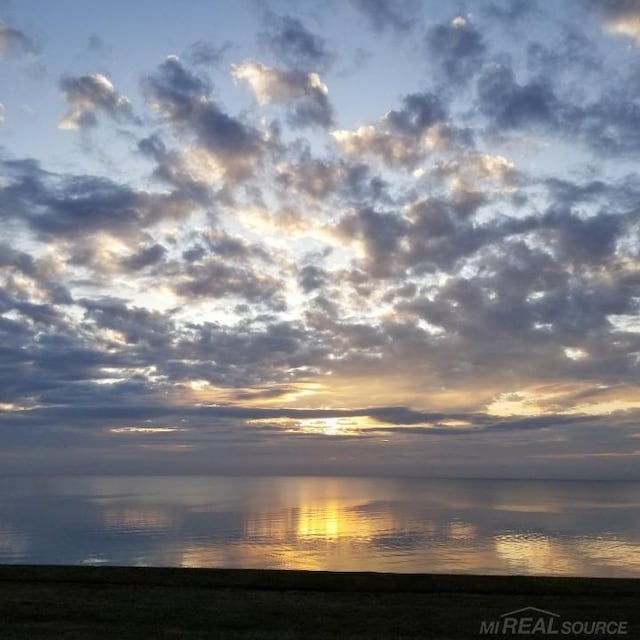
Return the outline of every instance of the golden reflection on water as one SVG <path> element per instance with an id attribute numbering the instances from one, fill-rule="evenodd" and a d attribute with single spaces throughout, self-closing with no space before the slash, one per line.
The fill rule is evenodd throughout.
<path id="1" fill-rule="evenodd" d="M 60 546 L 63 554 L 52 559 L 64 563 L 109 563 L 197 567 L 241 567 L 322 570 L 555 575 L 640 576 L 640 547 L 636 525 L 640 516 L 636 487 L 619 487 L 612 493 L 607 486 L 590 485 L 570 490 L 562 485 L 449 484 L 330 478 L 194 479 L 178 481 L 171 479 L 95 479 L 91 485 L 69 480 L 59 485 L 66 506 L 61 516 L 52 495 L 37 503 L 45 521 L 64 517 L 64 526 L 74 544 Z M 19 510 L 0 509 L 0 562 L 29 562 L 51 548 L 46 529 L 8 518 Z M 80 496 L 77 503 L 69 502 L 74 495 Z"/>
<path id="2" fill-rule="evenodd" d="M 262 540 L 281 541 L 285 540 L 310 541 L 335 541 L 346 538 L 352 541 L 369 541 L 375 536 L 398 528 L 401 523 L 389 512 L 362 512 L 335 499 L 330 499 L 325 502 L 314 502 L 272 513 L 252 513 L 247 520 L 245 530 L 246 537 L 251 540 Z"/>
<path id="3" fill-rule="evenodd" d="M 579 551 L 593 560 L 599 563 L 605 564 L 610 567 L 627 572 L 631 571 L 637 575 L 640 575 L 640 544 L 636 544 L 614 538 L 614 539 L 581 540 L 577 542 L 576 546 Z"/>
<path id="4" fill-rule="evenodd" d="M 504 535 L 495 537 L 495 549 L 499 558 L 503 560 L 512 573 L 537 574 L 549 575 L 553 574 L 580 575 L 584 562 L 579 554 L 572 553 L 565 543 L 543 536 Z"/>
<path id="5" fill-rule="evenodd" d="M 606 576 L 640 574 L 640 545 L 610 537 L 593 540 L 581 539 L 562 540 L 543 536 L 508 535 L 495 537 L 495 546 L 498 556 L 505 561 L 510 572 L 541 575 L 601 575 Z"/>
<path id="6" fill-rule="evenodd" d="M 344 536 L 349 530 L 353 536 L 361 536 L 360 526 L 362 523 L 348 519 L 342 515 L 338 506 L 331 503 L 322 507 L 303 507 L 300 512 L 297 527 L 297 535 L 304 538 L 308 537 L 329 540 L 336 540 L 342 532 Z"/>
<path id="7" fill-rule="evenodd" d="M 352 509 L 345 508 L 335 501 L 330 501 L 325 504 L 318 504 L 304 505 L 299 509 L 296 530 L 297 538 L 308 538 L 326 540 L 336 540 L 341 537 L 353 540 L 369 540 L 377 533 L 392 529 L 395 524 L 391 514 L 375 514 L 375 517 L 368 517 Z"/>
<path id="8" fill-rule="evenodd" d="M 329 484 L 325 496 L 313 495 L 308 486 L 302 485 L 295 491 L 297 506 L 268 511 L 255 510 L 245 515 L 241 531 L 230 539 L 213 540 L 203 536 L 175 548 L 167 563 L 187 567 L 212 567 L 219 566 L 357 571 L 386 570 L 480 573 L 507 573 L 545 575 L 617 575 L 640 574 L 640 547 L 631 542 L 612 539 L 572 539 L 525 532 L 488 535 L 475 523 L 457 518 L 439 521 L 407 514 L 396 502 L 364 502 L 338 495 Z M 173 525 L 170 515 L 157 506 L 141 503 L 126 505 L 106 505 L 103 522 L 109 527 L 126 531 L 163 530 Z"/>

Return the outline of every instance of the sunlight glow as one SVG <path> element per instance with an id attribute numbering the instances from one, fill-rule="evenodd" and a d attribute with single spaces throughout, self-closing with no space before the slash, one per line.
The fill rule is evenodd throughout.
<path id="1" fill-rule="evenodd" d="M 169 433 L 181 431 L 185 429 L 174 427 L 152 427 L 130 426 L 126 426 L 124 427 L 116 427 L 109 429 L 109 432 L 115 434 L 156 434 Z"/>

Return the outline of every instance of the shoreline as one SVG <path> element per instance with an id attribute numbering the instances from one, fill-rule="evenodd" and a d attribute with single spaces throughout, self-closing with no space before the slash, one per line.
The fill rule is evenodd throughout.
<path id="1" fill-rule="evenodd" d="M 107 584 L 113 585 L 124 584 L 167 586 L 192 586 L 206 588 L 229 588 L 267 590 L 351 591 L 429 593 L 440 592 L 500 594 L 504 593 L 535 594 L 540 592 L 581 594 L 586 593 L 620 594 L 640 593 L 640 578 L 617 577 L 505 575 L 507 574 L 464 574 L 368 572 L 274 569 L 168 567 L 101 565 L 72 565 L 0 564 L 0 582 L 19 582 Z"/>
<path id="2" fill-rule="evenodd" d="M 363 638 L 428 638 L 457 639 L 481 637 L 480 626 L 484 620 L 495 620 L 505 613 L 532 607 L 569 620 L 626 620 L 627 637 L 636 637 L 640 626 L 640 579 L 446 574 L 409 574 L 278 570 L 48 565 L 0 565 L 0 633 L 2 638 L 164 638 L 312 638 L 317 640 Z"/>

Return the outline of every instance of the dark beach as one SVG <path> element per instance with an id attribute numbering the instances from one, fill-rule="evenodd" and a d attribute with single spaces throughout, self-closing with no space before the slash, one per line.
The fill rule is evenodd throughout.
<path id="1" fill-rule="evenodd" d="M 594 623 L 616 623 L 607 630 L 626 631 L 626 638 L 636 638 L 640 629 L 640 580 L 634 579 L 356 573 L 215 569 L 43 566 L 0 566 L 0 636 L 3 640 L 59 638 L 77 639 L 208 638 L 274 639 L 279 638 L 423 638 L 448 639 L 488 637 L 489 624 L 503 614 L 532 606 L 545 612 L 539 615 L 553 616 L 559 632 L 561 623 L 574 624 L 573 630 L 594 628 Z M 501 633 L 492 637 L 548 637 L 540 631 L 532 633 L 531 623 L 525 622 L 519 633 Z M 588 637 L 615 637 L 609 633 L 592 633 Z M 567 635 L 563 637 L 586 637 L 586 630 L 580 635 Z M 485 634 L 480 632 L 484 620 Z"/>

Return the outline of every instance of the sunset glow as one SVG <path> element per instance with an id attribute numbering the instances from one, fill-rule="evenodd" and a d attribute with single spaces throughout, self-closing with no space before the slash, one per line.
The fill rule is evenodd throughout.
<path id="1" fill-rule="evenodd" d="M 139 473 L 291 473 L 410 476 L 638 477 L 637 432 L 640 415 L 640 179 L 636 170 L 640 147 L 640 10 L 635 2 L 478 2 L 468 12 L 447 3 L 396 0 L 327 2 L 142 2 L 72 3 L 74 12 L 42 11 L 42 1 L 0 3 L 0 253 L 0 465 L 4 471 Z M 310 511 L 299 519 L 304 535 L 330 538 L 356 526 L 343 515 L 317 517 Z M 542 540 L 535 551 L 554 561 L 556 549 Z M 503 540 L 497 552 L 508 558 L 511 544 Z"/>

